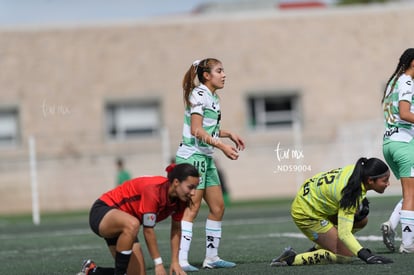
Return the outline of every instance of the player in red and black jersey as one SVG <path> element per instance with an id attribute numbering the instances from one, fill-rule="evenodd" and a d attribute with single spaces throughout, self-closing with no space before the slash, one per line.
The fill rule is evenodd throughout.
<path id="1" fill-rule="evenodd" d="M 171 258 L 170 273 L 181 274 L 186 274 L 179 265 L 178 255 L 181 232 L 181 221 L 185 208 L 192 203 L 192 198 L 199 183 L 199 174 L 196 168 L 189 164 L 183 164 L 167 166 L 168 178 L 161 176 L 148 176 L 132 179 L 113 189 L 103 194 L 93 205 L 90 212 L 90 227 L 97 235 L 105 239 L 112 255 L 115 259 L 115 268 L 98 267 L 92 260 L 84 260 L 80 274 L 90 275 L 95 274 L 123 274 L 145 274 L 144 260 L 141 248 L 137 238 L 140 226 L 143 225 L 143 233 L 150 255 L 154 259 L 155 271 L 156 275 L 167 274 L 162 263 L 154 228 L 157 223 L 171 216 Z"/>

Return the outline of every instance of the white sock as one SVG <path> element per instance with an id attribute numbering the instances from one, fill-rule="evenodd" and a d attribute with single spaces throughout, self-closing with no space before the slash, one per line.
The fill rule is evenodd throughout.
<path id="1" fill-rule="evenodd" d="M 180 266 L 184 266 L 189 265 L 188 259 L 188 255 L 192 239 L 192 235 L 193 233 L 192 229 L 193 227 L 193 223 L 191 222 L 183 221 L 182 219 L 181 224 L 181 237 L 179 253 L 179 262 Z"/>
<path id="2" fill-rule="evenodd" d="M 401 210 L 401 215 L 400 220 L 402 228 L 402 243 L 405 247 L 409 247 L 413 245 L 414 239 L 414 211 L 405 210 Z"/>
<path id="3" fill-rule="evenodd" d="M 131 255 L 132 254 L 132 250 L 127 250 L 119 252 L 124 255 Z"/>
<path id="4" fill-rule="evenodd" d="M 215 261 L 219 259 L 218 254 L 218 249 L 221 237 L 222 231 L 222 225 L 221 221 L 215 221 L 207 219 L 206 224 L 206 258 L 212 261 Z"/>
<path id="5" fill-rule="evenodd" d="M 390 225 L 391 223 L 391 227 L 395 232 L 396 227 L 397 227 L 400 220 L 400 213 L 402 206 L 402 200 L 403 202 L 402 198 L 397 204 L 394 209 L 389 219 Z"/>

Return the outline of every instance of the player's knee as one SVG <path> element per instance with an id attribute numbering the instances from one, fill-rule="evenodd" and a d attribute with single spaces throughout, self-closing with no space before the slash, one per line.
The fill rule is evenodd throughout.
<path id="1" fill-rule="evenodd" d="M 215 218 L 219 220 L 223 217 L 225 209 L 224 203 L 222 204 L 214 205 L 210 207 L 210 212 Z"/>
<path id="2" fill-rule="evenodd" d="M 139 220 L 135 218 L 132 218 L 125 222 L 123 229 L 123 232 L 129 235 L 136 237 L 136 234 L 137 236 L 139 230 L 140 224 Z"/>

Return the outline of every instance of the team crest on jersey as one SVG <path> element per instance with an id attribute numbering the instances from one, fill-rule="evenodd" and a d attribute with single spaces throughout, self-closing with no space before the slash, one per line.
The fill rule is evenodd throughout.
<path id="1" fill-rule="evenodd" d="M 154 213 L 145 213 L 143 216 L 143 225 L 147 227 L 154 227 L 156 223 L 156 214 Z"/>
<path id="2" fill-rule="evenodd" d="M 320 223 L 321 226 L 324 227 L 328 225 L 330 223 L 326 220 L 321 220 Z"/>
<path id="3" fill-rule="evenodd" d="M 405 92 L 402 94 L 402 97 L 406 96 L 404 95 L 408 95 L 412 94 L 412 91 L 409 90 Z"/>
<path id="4" fill-rule="evenodd" d="M 204 91 L 202 90 L 198 90 L 197 92 L 199 96 L 203 96 L 204 95 Z"/>

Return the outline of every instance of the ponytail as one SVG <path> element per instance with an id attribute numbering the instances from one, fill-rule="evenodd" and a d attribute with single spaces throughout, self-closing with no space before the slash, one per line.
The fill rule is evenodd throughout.
<path id="1" fill-rule="evenodd" d="M 377 158 L 372 158 L 368 159 L 364 157 L 358 159 L 356 163 L 353 171 L 349 179 L 347 184 L 342 191 L 342 197 L 340 201 L 340 207 L 344 209 L 348 209 L 354 207 L 359 207 L 359 199 L 362 193 L 362 188 L 361 184 L 367 182 L 369 178 L 377 178 L 383 176 L 387 173 L 389 169 L 387 165 L 381 160 Z"/>
<path id="2" fill-rule="evenodd" d="M 191 105 L 189 97 L 192 90 L 197 86 L 194 82 L 195 78 L 197 74 L 198 62 L 200 61 L 195 61 L 190 67 L 186 73 L 185 74 L 182 82 L 183 92 L 184 102 L 186 107 L 190 107 Z"/>

